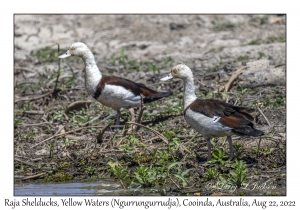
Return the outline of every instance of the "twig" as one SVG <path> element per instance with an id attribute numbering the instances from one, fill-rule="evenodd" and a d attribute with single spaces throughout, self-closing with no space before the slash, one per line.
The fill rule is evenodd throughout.
<path id="1" fill-rule="evenodd" d="M 190 142 L 196 138 L 199 133 L 197 132 L 191 139 L 184 143 L 184 145 Z"/>
<path id="2" fill-rule="evenodd" d="M 106 130 L 111 124 L 112 123 L 108 123 L 99 134 L 97 137 L 97 143 L 102 143 L 102 139 L 103 135 Z"/>
<path id="3" fill-rule="evenodd" d="M 70 135 L 66 135 L 66 138 L 73 140 L 84 140 L 85 138 L 85 136 L 78 136 Z"/>
<path id="4" fill-rule="evenodd" d="M 158 136 L 167 144 L 168 144 L 168 140 L 162 135 L 158 132 L 154 130 L 147 126 L 144 126 L 144 125 L 133 122 L 126 122 L 126 124 L 130 124 L 137 125 L 139 126 L 147 129 L 150 130 Z"/>
<path id="5" fill-rule="evenodd" d="M 258 145 L 257 153 L 256 156 L 259 157 L 260 147 L 261 141 L 261 137 L 260 137 Z"/>
<path id="6" fill-rule="evenodd" d="M 54 123 L 46 122 L 41 122 L 43 123 L 29 124 L 24 124 L 26 123 L 19 124 L 24 127 L 29 126 L 38 126 L 46 124 L 48 124 L 52 125 Z"/>
<path id="7" fill-rule="evenodd" d="M 151 142 L 152 144 L 152 140 L 153 141 L 161 138 L 158 136 L 156 136 L 148 140 L 144 141 L 144 143 Z"/>
<path id="8" fill-rule="evenodd" d="M 69 131 L 61 134 L 56 134 L 36 144 L 29 148 L 31 149 L 47 141 L 52 139 L 53 138 L 66 135 L 70 133 L 71 133 L 87 128 L 102 128 L 102 126 L 86 126 L 88 127 L 83 127 L 72 130 Z"/>
<path id="9" fill-rule="evenodd" d="M 40 161 L 44 159 L 41 158 L 35 158 L 30 160 L 35 162 L 36 161 Z"/>
<path id="10" fill-rule="evenodd" d="M 257 106 L 257 108 L 260 113 L 264 118 L 268 124 L 270 128 L 271 127 L 272 127 L 269 121 L 260 108 Z"/>
<path id="11" fill-rule="evenodd" d="M 14 101 L 15 103 L 21 101 L 28 101 L 37 100 L 44 97 L 49 95 L 53 93 L 55 91 L 52 90 L 47 93 L 39 96 L 33 97 L 29 97 L 19 98 Z"/>
<path id="12" fill-rule="evenodd" d="M 54 135 L 61 133 L 64 133 L 66 131 L 64 129 L 65 125 L 58 125 L 58 129 Z"/>
<path id="13" fill-rule="evenodd" d="M 44 114 L 45 112 L 44 111 L 30 110 L 28 111 L 24 111 L 25 114 Z M 18 111 L 17 109 L 16 111 Z"/>
<path id="14" fill-rule="evenodd" d="M 114 146 L 118 148 L 122 142 L 125 138 L 121 138 L 121 140 Z"/>
<path id="15" fill-rule="evenodd" d="M 228 92 L 231 86 L 232 82 L 236 79 L 238 75 L 244 72 L 244 70 L 248 67 L 244 66 L 242 67 L 233 73 L 229 80 L 224 87 L 225 88 L 225 92 Z"/>
<path id="16" fill-rule="evenodd" d="M 81 126 L 85 126 L 100 118 L 102 115 L 99 115 L 95 117 L 91 120 L 81 125 Z"/>
<path id="17" fill-rule="evenodd" d="M 102 120 L 101 119 L 100 123 L 104 122 L 109 119 L 113 117 L 118 113 L 116 112 L 115 112 L 111 114 Z M 120 109 L 121 112 L 123 109 Z"/>
<path id="18" fill-rule="evenodd" d="M 282 171 L 280 167 L 279 169 L 271 171 L 264 171 L 264 173 L 272 173 L 281 172 Z"/>
<path id="19" fill-rule="evenodd" d="M 67 120 L 69 120 L 69 118 L 65 112 L 62 112 L 62 113 L 66 119 Z"/>
<path id="20" fill-rule="evenodd" d="M 144 111 L 146 108 L 144 105 L 143 100 L 143 96 L 144 95 L 140 94 L 140 101 L 141 99 L 140 108 L 140 112 L 138 118 L 136 122 L 139 124 L 141 123 L 142 115 Z M 135 129 L 135 133 L 136 132 L 138 131 L 140 127 L 138 125 Z"/>
<path id="21" fill-rule="evenodd" d="M 20 180 L 25 180 L 37 178 L 45 175 L 46 174 L 48 173 L 44 172 L 42 173 L 30 176 L 25 177 Z"/>
<path id="22" fill-rule="evenodd" d="M 171 180 L 177 187 L 178 188 L 180 189 L 180 185 L 179 187 L 176 182 L 170 177 L 172 176 L 169 177 Z"/>
<path id="23" fill-rule="evenodd" d="M 58 67 L 57 76 L 55 84 L 54 92 L 52 93 L 56 94 L 58 90 L 57 89 L 58 80 L 60 75 L 60 59 L 58 59 Z M 60 53 L 60 43 L 59 42 L 57 43 L 58 49 L 58 57 Z"/>
<path id="24" fill-rule="evenodd" d="M 119 179 L 120 182 L 123 188 L 126 189 L 126 188 L 123 183 L 121 179 Z"/>
<path id="25" fill-rule="evenodd" d="M 71 111 L 76 110 L 78 110 L 84 107 L 88 108 L 87 107 L 93 102 L 91 101 L 76 101 L 72 103 L 68 105 L 69 106 L 65 109 L 65 113 L 67 114 Z"/>

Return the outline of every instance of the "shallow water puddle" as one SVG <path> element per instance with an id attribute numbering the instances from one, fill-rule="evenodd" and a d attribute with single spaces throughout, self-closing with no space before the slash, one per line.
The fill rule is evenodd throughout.
<path id="1" fill-rule="evenodd" d="M 60 183 L 37 183 L 15 184 L 14 189 L 14 196 L 150 196 L 161 196 L 161 189 L 149 188 L 145 188 L 129 187 L 125 189 L 118 183 L 116 183 L 109 179 L 99 179 L 101 180 L 87 181 L 70 182 Z M 215 195 L 222 196 L 220 195 L 239 196 L 243 195 L 250 196 L 260 196 L 273 195 L 286 196 L 286 187 L 277 187 L 274 189 L 269 189 L 253 190 L 252 188 L 246 189 L 237 189 L 233 191 L 229 190 L 215 189 L 208 189 L 204 187 L 200 189 L 194 189 L 189 192 L 176 192 L 168 190 L 166 191 L 166 195 L 175 195 L 179 196 L 192 195 L 196 195 L 195 192 L 201 192 L 201 195 L 207 196 L 211 195 Z"/>
<path id="2" fill-rule="evenodd" d="M 14 187 L 14 196 L 51 196 L 55 195 L 60 196 L 81 196 L 116 195 L 141 195 L 140 189 L 123 189 L 121 185 L 116 183 L 110 183 L 111 180 L 99 180 L 92 182 L 82 182 L 60 183 L 51 183 L 43 184 L 39 183 L 29 184 L 16 184 Z"/>

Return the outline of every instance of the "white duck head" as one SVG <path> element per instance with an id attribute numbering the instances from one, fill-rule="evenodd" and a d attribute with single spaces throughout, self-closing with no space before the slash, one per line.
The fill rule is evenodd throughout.
<path id="1" fill-rule="evenodd" d="M 90 53 L 90 52 L 89 48 L 84 43 L 80 42 L 76 42 L 72 44 L 71 45 L 68 49 L 67 52 L 59 56 L 59 58 L 65 58 L 71 56 L 76 56 L 81 57 L 88 56 L 86 55 Z"/>
<path id="2" fill-rule="evenodd" d="M 183 80 L 184 84 L 184 109 L 193 102 L 197 98 L 195 94 L 195 88 L 193 78 L 193 74 L 190 68 L 187 66 L 183 64 L 178 64 L 171 69 L 171 73 L 165 77 L 159 80 L 164 81 L 165 81 L 169 80 L 173 78 L 178 78 Z"/>
<path id="3" fill-rule="evenodd" d="M 171 73 L 169 74 L 165 77 L 159 80 L 164 81 L 165 81 L 169 80 L 173 78 L 177 78 L 185 80 L 186 79 L 191 79 L 193 78 L 193 74 L 190 68 L 184 64 L 178 64 L 171 69 Z"/>

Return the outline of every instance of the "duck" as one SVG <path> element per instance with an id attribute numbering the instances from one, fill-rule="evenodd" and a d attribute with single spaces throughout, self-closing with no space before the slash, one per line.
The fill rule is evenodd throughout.
<path id="1" fill-rule="evenodd" d="M 110 75 L 103 75 L 97 66 L 95 59 L 93 54 L 86 44 L 82 42 L 76 42 L 71 44 L 66 52 L 58 57 L 60 59 L 66 58 L 70 56 L 76 56 L 82 58 L 85 65 L 85 87 L 87 92 L 91 96 L 97 101 L 104 105 L 113 109 L 117 111 L 116 117 L 116 121 L 115 125 L 117 126 L 120 124 L 121 110 L 122 108 L 129 109 L 131 116 L 131 121 L 135 121 L 134 107 L 139 107 L 141 104 L 141 97 L 144 104 L 145 103 L 149 103 L 157 100 L 163 98 L 171 96 L 174 93 L 170 92 L 158 92 L 145 86 L 145 85 L 141 83 L 137 83 L 128 79 L 116 76 Z"/>
<path id="2" fill-rule="evenodd" d="M 199 162 L 201 164 L 205 164 L 211 157 L 212 144 L 210 140 L 214 137 L 226 137 L 229 144 L 230 156 L 229 154 L 228 162 L 234 157 L 234 151 L 232 143 L 232 135 L 243 136 L 249 136 L 258 137 L 264 134 L 261 130 L 255 129 L 253 123 L 254 119 L 251 113 L 255 110 L 244 107 L 236 106 L 214 99 L 200 99 L 195 94 L 194 76 L 191 70 L 186 64 L 178 64 L 172 68 L 170 73 L 166 77 L 159 79 L 162 81 L 166 81 L 175 78 L 183 79 L 184 88 L 183 107 L 184 112 L 183 112 L 185 120 L 190 126 L 203 136 L 203 137 L 207 142 L 208 153 L 207 154 L 207 161 Z"/>

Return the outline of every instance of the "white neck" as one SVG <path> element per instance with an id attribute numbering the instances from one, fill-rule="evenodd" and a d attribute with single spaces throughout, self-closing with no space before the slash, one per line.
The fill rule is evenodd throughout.
<path id="1" fill-rule="evenodd" d="M 102 77 L 102 75 L 96 64 L 94 57 L 91 51 L 89 50 L 88 50 L 82 55 L 84 56 L 81 56 L 84 62 L 85 66 L 85 85 L 88 92 L 93 95 L 96 90 L 96 88 L 100 81 Z"/>
<path id="2" fill-rule="evenodd" d="M 184 109 L 192 103 L 197 98 L 195 94 L 195 91 L 194 80 L 192 76 L 190 77 L 188 77 L 183 79 L 184 83 Z"/>

